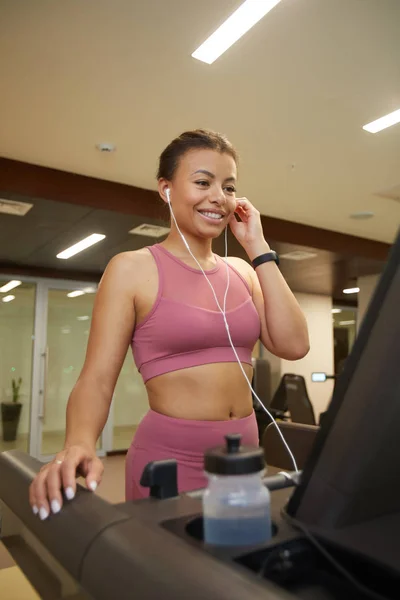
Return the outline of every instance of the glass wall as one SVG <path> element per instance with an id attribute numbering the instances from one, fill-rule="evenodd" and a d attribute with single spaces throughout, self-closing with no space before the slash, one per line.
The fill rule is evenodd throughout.
<path id="1" fill-rule="evenodd" d="M 9 291 L 0 292 L 0 394 L 1 400 L 0 451 L 15 449 L 28 451 L 29 445 L 31 398 L 32 367 L 36 285 L 31 283 L 22 283 Z M 10 282 L 10 278 L 0 278 L 0 289 Z"/>
<path id="2" fill-rule="evenodd" d="M 0 400 L 2 404 L 2 418 L 0 422 L 0 451 L 17 448 L 32 454 L 44 460 L 62 449 L 65 437 L 65 418 L 68 399 L 83 366 L 91 323 L 96 287 L 67 281 L 26 278 L 10 291 L 0 292 Z M 110 417 L 97 448 L 107 451 L 128 449 L 138 425 L 148 409 L 147 393 L 141 377 L 134 364 L 130 348 L 116 385 Z M 0 275 L 0 289 L 9 282 L 13 278 Z M 13 393 L 13 379 L 16 386 Z"/>
<path id="3" fill-rule="evenodd" d="M 41 455 L 52 455 L 61 449 L 64 443 L 66 406 L 70 394 L 76 382 L 84 363 L 94 301 L 95 295 L 86 293 L 79 296 L 69 296 L 76 289 L 48 289 L 47 329 L 47 341 L 43 406 L 41 451 Z"/>
<path id="4" fill-rule="evenodd" d="M 59 451 L 65 440 L 65 416 L 68 399 L 84 363 L 96 289 L 95 285 L 80 288 L 77 282 L 32 279 L 21 283 L 10 291 L 0 292 L 0 397 L 2 405 L 2 418 L 0 422 L 0 451 L 16 448 L 33 454 L 43 460 Z M 148 403 L 146 389 L 133 361 L 132 353 L 129 349 L 115 389 L 110 418 L 97 448 L 107 451 L 128 449 L 137 427 L 148 409 Z M 0 289 L 10 281 L 12 277 L 0 276 Z M 13 389 L 13 379 L 18 388 Z M 35 320 L 35 306 L 38 313 Z"/>

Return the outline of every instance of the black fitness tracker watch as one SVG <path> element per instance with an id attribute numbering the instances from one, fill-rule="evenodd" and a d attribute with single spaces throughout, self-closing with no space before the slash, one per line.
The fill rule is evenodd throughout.
<path id="1" fill-rule="evenodd" d="M 275 251 L 271 251 L 257 257 L 253 260 L 252 261 L 252 265 L 254 269 L 255 269 L 262 264 L 267 262 L 274 261 L 278 266 L 279 264 L 279 259 L 278 255 Z"/>

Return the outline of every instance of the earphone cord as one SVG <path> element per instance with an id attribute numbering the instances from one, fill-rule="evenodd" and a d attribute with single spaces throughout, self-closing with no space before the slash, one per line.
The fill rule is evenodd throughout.
<path id="1" fill-rule="evenodd" d="M 230 281 L 230 272 L 227 257 L 227 228 L 225 228 L 225 255 L 224 259 L 226 266 L 227 280 L 227 284 L 224 296 L 223 307 L 221 307 L 212 284 L 198 261 L 192 252 L 177 223 L 170 201 L 168 201 L 169 208 L 175 225 L 183 241 L 191 256 L 195 261 L 208 283 L 214 296 L 217 306 L 223 317 L 225 326 L 230 344 L 234 353 L 236 359 L 250 389 L 252 393 L 260 405 L 269 417 L 276 428 L 279 435 L 292 461 L 296 473 L 298 473 L 298 469 L 296 461 L 278 425 L 273 417 L 255 392 L 247 375 L 242 365 L 236 350 L 233 344 L 226 316 L 226 302 Z"/>

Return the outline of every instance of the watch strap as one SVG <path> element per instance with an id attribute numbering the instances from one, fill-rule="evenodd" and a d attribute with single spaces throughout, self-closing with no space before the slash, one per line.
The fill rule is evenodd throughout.
<path id="1" fill-rule="evenodd" d="M 252 260 L 252 265 L 255 270 L 258 266 L 259 266 L 264 263 L 274 261 L 278 266 L 279 264 L 279 259 L 278 254 L 274 251 L 270 251 L 259 256 Z"/>

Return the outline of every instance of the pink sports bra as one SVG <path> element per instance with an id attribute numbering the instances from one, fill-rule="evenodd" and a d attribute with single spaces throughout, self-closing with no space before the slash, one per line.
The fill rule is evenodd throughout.
<path id="1" fill-rule="evenodd" d="M 135 362 L 145 382 L 152 378 L 169 372 L 205 364 L 224 362 L 237 362 L 230 344 L 222 315 L 218 308 L 212 291 L 202 272 L 185 264 L 158 243 L 148 248 L 155 260 L 158 270 L 159 284 L 157 298 L 150 312 L 140 324 L 136 327 L 132 341 L 132 349 Z M 232 340 L 241 362 L 251 364 L 251 357 L 253 348 L 260 335 L 260 319 L 252 299 L 247 283 L 235 268 L 228 265 L 230 282 L 226 303 L 226 315 Z M 217 263 L 214 268 L 205 272 L 215 291 L 221 307 L 223 307 L 227 278 L 227 270 L 225 262 L 215 254 Z"/>

